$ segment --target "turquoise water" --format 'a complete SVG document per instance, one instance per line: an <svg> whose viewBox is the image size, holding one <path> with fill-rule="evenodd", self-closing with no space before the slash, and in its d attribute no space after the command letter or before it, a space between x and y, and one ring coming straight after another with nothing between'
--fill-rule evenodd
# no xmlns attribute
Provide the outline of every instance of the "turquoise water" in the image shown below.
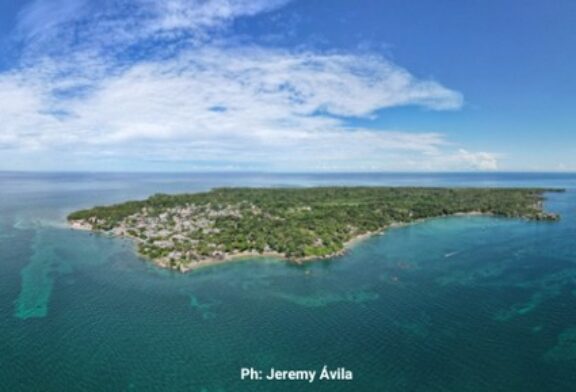
<svg viewBox="0 0 576 392"><path fill-rule="evenodd" d="M255 174L169 175L43 174L0 173L0 391L458 391L572 391L576 382L576 190L576 175L463 175L261 175ZM504 186L569 187L568 193L548 195L547 208L563 215L560 223L540 223L479 217L444 218L392 230L363 242L341 258L297 266L274 260L249 260L183 274L158 269L136 257L128 241L68 230L63 221L68 212L78 208L146 196L156 192L198 191L221 185L302 186L332 184ZM325 364L332 368L344 366L354 373L354 381L294 382L240 381L240 368L319 369Z"/></svg>

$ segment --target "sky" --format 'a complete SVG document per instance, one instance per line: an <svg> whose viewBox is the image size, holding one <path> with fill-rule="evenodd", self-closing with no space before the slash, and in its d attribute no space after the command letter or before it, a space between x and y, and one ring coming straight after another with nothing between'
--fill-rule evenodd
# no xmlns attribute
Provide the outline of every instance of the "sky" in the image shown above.
<svg viewBox="0 0 576 392"><path fill-rule="evenodd" d="M0 0L0 170L49 171L270 171L274 172L491 171L576 171L576 3L572 0L465 0L83 0Z"/></svg>

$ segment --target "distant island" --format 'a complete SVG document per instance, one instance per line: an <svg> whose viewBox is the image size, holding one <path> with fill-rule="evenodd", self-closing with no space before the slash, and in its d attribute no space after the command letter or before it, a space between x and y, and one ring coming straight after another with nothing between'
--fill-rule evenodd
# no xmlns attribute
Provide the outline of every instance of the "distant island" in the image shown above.
<svg viewBox="0 0 576 392"><path fill-rule="evenodd" d="M312 188L221 188L202 193L173 195L158 194L144 200L92 208L71 213L68 218L73 228L103 232L134 239L140 254L152 260L159 266L184 271L241 257L264 256L280 257L298 262L340 255L354 241L382 231L391 226L405 224L428 218L462 214L486 215L533 220L556 221L559 215L543 211L543 194L554 189L478 188L359 187L318 187Z"/></svg>

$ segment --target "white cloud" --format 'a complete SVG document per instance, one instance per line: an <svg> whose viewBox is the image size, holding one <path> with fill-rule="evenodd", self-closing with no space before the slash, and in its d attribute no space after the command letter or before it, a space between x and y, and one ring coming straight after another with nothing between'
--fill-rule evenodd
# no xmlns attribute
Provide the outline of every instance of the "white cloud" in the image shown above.
<svg viewBox="0 0 576 392"><path fill-rule="evenodd" d="M498 159L496 154L485 152L471 152L464 149L459 149L455 156L455 160L462 163L465 168L466 164L469 168L483 170L498 170Z"/></svg>
<svg viewBox="0 0 576 392"><path fill-rule="evenodd" d="M18 34L25 36L28 40L40 39L42 35L51 35L63 25L75 19L84 13L89 4L89 0L51 0L35 0L25 7L19 14L18 29Z"/></svg>
<svg viewBox="0 0 576 392"><path fill-rule="evenodd" d="M214 32L225 27L236 18L253 16L276 9L286 4L291 0L100 0L34 0L20 12L17 32L20 38L25 41L28 48L27 54L33 57L39 53L61 54L69 52L71 48L78 49L99 49L102 55L121 53L127 46L140 44L147 41L168 42L178 39L191 44L205 43Z"/></svg>
<svg viewBox="0 0 576 392"><path fill-rule="evenodd" d="M442 171L446 170L451 171L493 171L499 169L499 154L488 152L474 152L461 148L455 150L449 149L432 151L428 153L426 159L420 162L415 162L416 165L420 165L422 169L432 171Z"/></svg>
<svg viewBox="0 0 576 392"><path fill-rule="evenodd" d="M56 56L38 49L39 36L51 37L37 26L47 26L53 37L66 37L77 31L86 20L91 4L59 0L60 10L46 8L46 0L38 0L21 14L20 30L30 43L34 61L0 77L0 150L93 160L97 168L99 160L113 159L135 162L193 162L200 165L237 165L262 169L293 170L403 170L469 168L488 170L497 168L496 156L456 149L441 134L429 132L413 133L354 126L354 118L370 117L382 109L410 105L435 110L458 109L463 104L461 95L432 80L420 80L404 69L378 56L233 46L205 42L180 49L167 58L152 56L139 61L119 62L102 55L107 28L114 33L115 46L121 39L127 45L152 37L163 39L171 35L189 34L201 36L240 16L249 16L274 9L286 2L257 0L163 1L144 0L115 2L122 5L101 10L84 29L95 37L79 47L64 43L65 52ZM51 23L40 24L44 18Z"/></svg>

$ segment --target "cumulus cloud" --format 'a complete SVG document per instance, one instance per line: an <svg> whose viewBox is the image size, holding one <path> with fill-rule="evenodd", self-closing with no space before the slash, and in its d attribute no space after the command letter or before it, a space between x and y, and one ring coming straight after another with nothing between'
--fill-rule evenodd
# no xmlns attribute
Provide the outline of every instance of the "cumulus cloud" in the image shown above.
<svg viewBox="0 0 576 392"><path fill-rule="evenodd" d="M457 154L455 156L456 161L461 162L469 167L474 169L485 170L498 170L498 159L496 154L485 152L471 152L464 149L459 149Z"/></svg>
<svg viewBox="0 0 576 392"><path fill-rule="evenodd" d="M465 149L459 148L455 150L449 149L438 149L427 153L427 159L421 162L413 162L413 165L419 165L423 170L434 171L493 171L499 169L499 154L484 151L474 152Z"/></svg>
<svg viewBox="0 0 576 392"><path fill-rule="evenodd" d="M0 75L0 149L41 154L63 154L93 160L115 158L134 161L194 162L200 165L235 165L257 169L298 170L399 170L442 169L455 167L491 170L497 167L497 158L489 153L476 153L461 149L455 151L443 135L432 132L413 133L355 126L354 118L371 118L384 109L402 106L417 106L433 110L453 110L462 107L462 95L432 80L421 80L396 64L376 55L303 51L237 45L209 42L203 39L235 18L254 15L278 8L287 1L239 0L108 1L95 14L93 2L85 1L58 0L52 9L45 0L37 0L21 13L19 31L28 46L27 59L20 67ZM165 41L146 56L128 61L110 57L106 49L112 43L116 48L139 44L152 38ZM64 50L58 53L43 50L39 43L46 39L55 40ZM180 47L181 39L190 40L191 44Z"/></svg>

